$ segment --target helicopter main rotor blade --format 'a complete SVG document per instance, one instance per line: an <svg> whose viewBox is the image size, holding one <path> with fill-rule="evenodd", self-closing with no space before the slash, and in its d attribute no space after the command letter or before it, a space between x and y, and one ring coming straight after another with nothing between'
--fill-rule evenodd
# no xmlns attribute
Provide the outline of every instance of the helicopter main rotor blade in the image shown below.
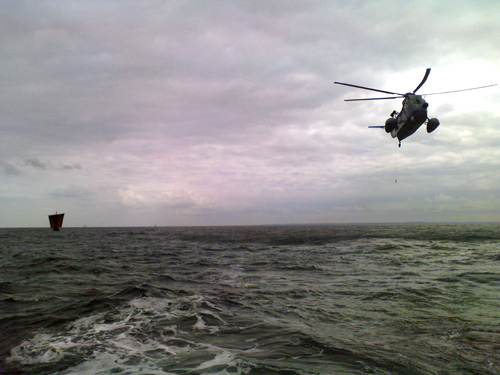
<svg viewBox="0 0 500 375"><path fill-rule="evenodd" d="M493 85L489 85L477 87L465 89L449 91L445 92L430 93L426 94L422 94L422 96L433 95L445 94L458 92L474 90L479 89L486 88L494 86L497 86L497 84L491 84Z"/></svg>
<svg viewBox="0 0 500 375"><path fill-rule="evenodd" d="M424 77L421 82L413 92L415 94L417 90L421 88L421 87L426 81L430 73L431 69L432 68L427 68Z"/></svg>
<svg viewBox="0 0 500 375"><path fill-rule="evenodd" d="M350 102L351 101L363 101L374 100L378 100L395 99L402 98L405 96L403 95L399 95L401 96L388 97L370 98L352 99L345 99L344 101Z"/></svg>
<svg viewBox="0 0 500 375"><path fill-rule="evenodd" d="M397 93L393 92L376 89L367 87L350 84L338 82L333 82L336 84L352 87L357 88L373 91L389 94L396 95L400 95L404 96L404 94Z"/></svg>

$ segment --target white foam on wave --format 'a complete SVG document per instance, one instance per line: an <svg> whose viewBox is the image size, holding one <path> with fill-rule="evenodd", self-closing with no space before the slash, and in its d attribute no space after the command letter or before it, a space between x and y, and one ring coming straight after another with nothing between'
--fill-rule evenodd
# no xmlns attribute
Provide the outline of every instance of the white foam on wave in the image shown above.
<svg viewBox="0 0 500 375"><path fill-rule="evenodd" d="M62 372L61 375L106 375L114 373L123 374L128 374L175 375L175 373L167 372L163 369L160 368L153 363L139 363L135 364L132 360L130 364L115 353L103 352L99 352L86 361L74 367Z"/></svg>
<svg viewBox="0 0 500 375"><path fill-rule="evenodd" d="M231 368L227 374L244 374L246 369L228 350L214 346L207 339L207 335L215 335L226 323L215 303L211 303L201 296L189 296L176 299L146 297L134 299L120 309L83 317L73 322L61 330L56 332L40 331L13 349L8 361L30 366L61 363L75 363L59 374L107 374L112 373L157 374L169 374L166 369L178 368L182 372L192 370L203 371L224 374L224 368Z"/></svg>
<svg viewBox="0 0 500 375"><path fill-rule="evenodd" d="M17 362L27 365L52 363L61 360L64 356L63 349L73 346L66 340L61 341L50 334L44 333L37 333L33 338L24 342L11 350L11 356L6 360L10 363Z"/></svg>
<svg viewBox="0 0 500 375"><path fill-rule="evenodd" d="M223 351L215 356L213 359L202 363L194 369L196 371L203 370L217 366L222 365L226 365L231 364L231 363L234 359L234 355L227 351Z"/></svg>
<svg viewBox="0 0 500 375"><path fill-rule="evenodd" d="M196 315L197 321L197 322L193 327L194 330L205 331L207 331L213 334L218 332L219 331L219 327L217 326L211 326L206 324L206 323L200 315Z"/></svg>
<svg viewBox="0 0 500 375"><path fill-rule="evenodd" d="M249 374L252 368L239 359L236 359L234 354L228 351L223 351L216 354L213 359L203 362L192 370L203 374L218 375L244 375Z"/></svg>

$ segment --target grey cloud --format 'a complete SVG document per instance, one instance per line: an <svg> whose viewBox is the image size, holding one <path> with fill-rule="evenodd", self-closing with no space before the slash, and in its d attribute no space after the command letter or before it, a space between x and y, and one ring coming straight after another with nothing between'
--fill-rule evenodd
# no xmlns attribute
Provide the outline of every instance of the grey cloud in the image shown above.
<svg viewBox="0 0 500 375"><path fill-rule="evenodd" d="M15 166L9 163L0 163L0 165L2 168L5 174L9 176L18 176L22 174L22 172Z"/></svg>
<svg viewBox="0 0 500 375"><path fill-rule="evenodd" d="M47 164L39 159L37 158L30 158L25 160L25 165L33 167L39 169L43 169L43 170L47 169Z"/></svg>
<svg viewBox="0 0 500 375"><path fill-rule="evenodd" d="M86 199L92 196L94 194L85 187L75 186L70 186L63 188L57 189L51 192L50 196L57 198L82 199Z"/></svg>
<svg viewBox="0 0 500 375"><path fill-rule="evenodd" d="M78 163L74 163L76 164L68 165L63 165L63 169L68 170L81 170L82 168L82 166Z"/></svg>

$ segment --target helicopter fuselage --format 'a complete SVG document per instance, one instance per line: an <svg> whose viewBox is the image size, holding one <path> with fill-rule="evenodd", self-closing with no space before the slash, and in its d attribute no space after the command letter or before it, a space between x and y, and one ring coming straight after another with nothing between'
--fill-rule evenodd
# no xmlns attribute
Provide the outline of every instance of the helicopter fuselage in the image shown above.
<svg viewBox="0 0 500 375"><path fill-rule="evenodd" d="M421 95L417 95L412 93L406 93L401 112L396 116L397 126L391 131L391 135L393 138L397 137L399 141L400 141L410 136L417 131L420 126L427 120L427 111L428 103L423 99Z"/></svg>

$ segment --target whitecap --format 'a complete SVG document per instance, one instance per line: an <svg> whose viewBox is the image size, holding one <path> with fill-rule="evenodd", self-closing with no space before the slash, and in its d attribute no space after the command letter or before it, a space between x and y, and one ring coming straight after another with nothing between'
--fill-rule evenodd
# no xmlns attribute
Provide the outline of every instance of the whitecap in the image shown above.
<svg viewBox="0 0 500 375"><path fill-rule="evenodd" d="M219 353L211 360L202 363L193 370L197 371L202 370L209 369L216 366L223 365L230 365L234 359L234 355L231 353L227 351L222 351L224 352Z"/></svg>
<svg viewBox="0 0 500 375"><path fill-rule="evenodd" d="M50 334L42 333L37 333L34 337L13 348L11 351L11 356L6 360L10 363L17 362L26 365L54 363L59 361L64 357L63 350L75 346L66 338L61 338Z"/></svg>
<svg viewBox="0 0 500 375"><path fill-rule="evenodd" d="M80 318L55 332L41 331L12 350L9 362L35 366L51 363L66 362L75 364L60 374L106 374L114 372L140 374L144 370L147 374L165 373L163 369L168 369L173 365L181 363L193 353L218 351L220 348L209 348L204 340L197 340L192 331L202 331L213 334L219 331L218 323L225 324L224 320L217 313L212 311L216 307L201 296L197 295L172 300L164 298L143 297L134 299L117 309ZM191 332L185 332L180 328L191 319L195 319ZM227 355L217 360L228 359Z"/></svg>

